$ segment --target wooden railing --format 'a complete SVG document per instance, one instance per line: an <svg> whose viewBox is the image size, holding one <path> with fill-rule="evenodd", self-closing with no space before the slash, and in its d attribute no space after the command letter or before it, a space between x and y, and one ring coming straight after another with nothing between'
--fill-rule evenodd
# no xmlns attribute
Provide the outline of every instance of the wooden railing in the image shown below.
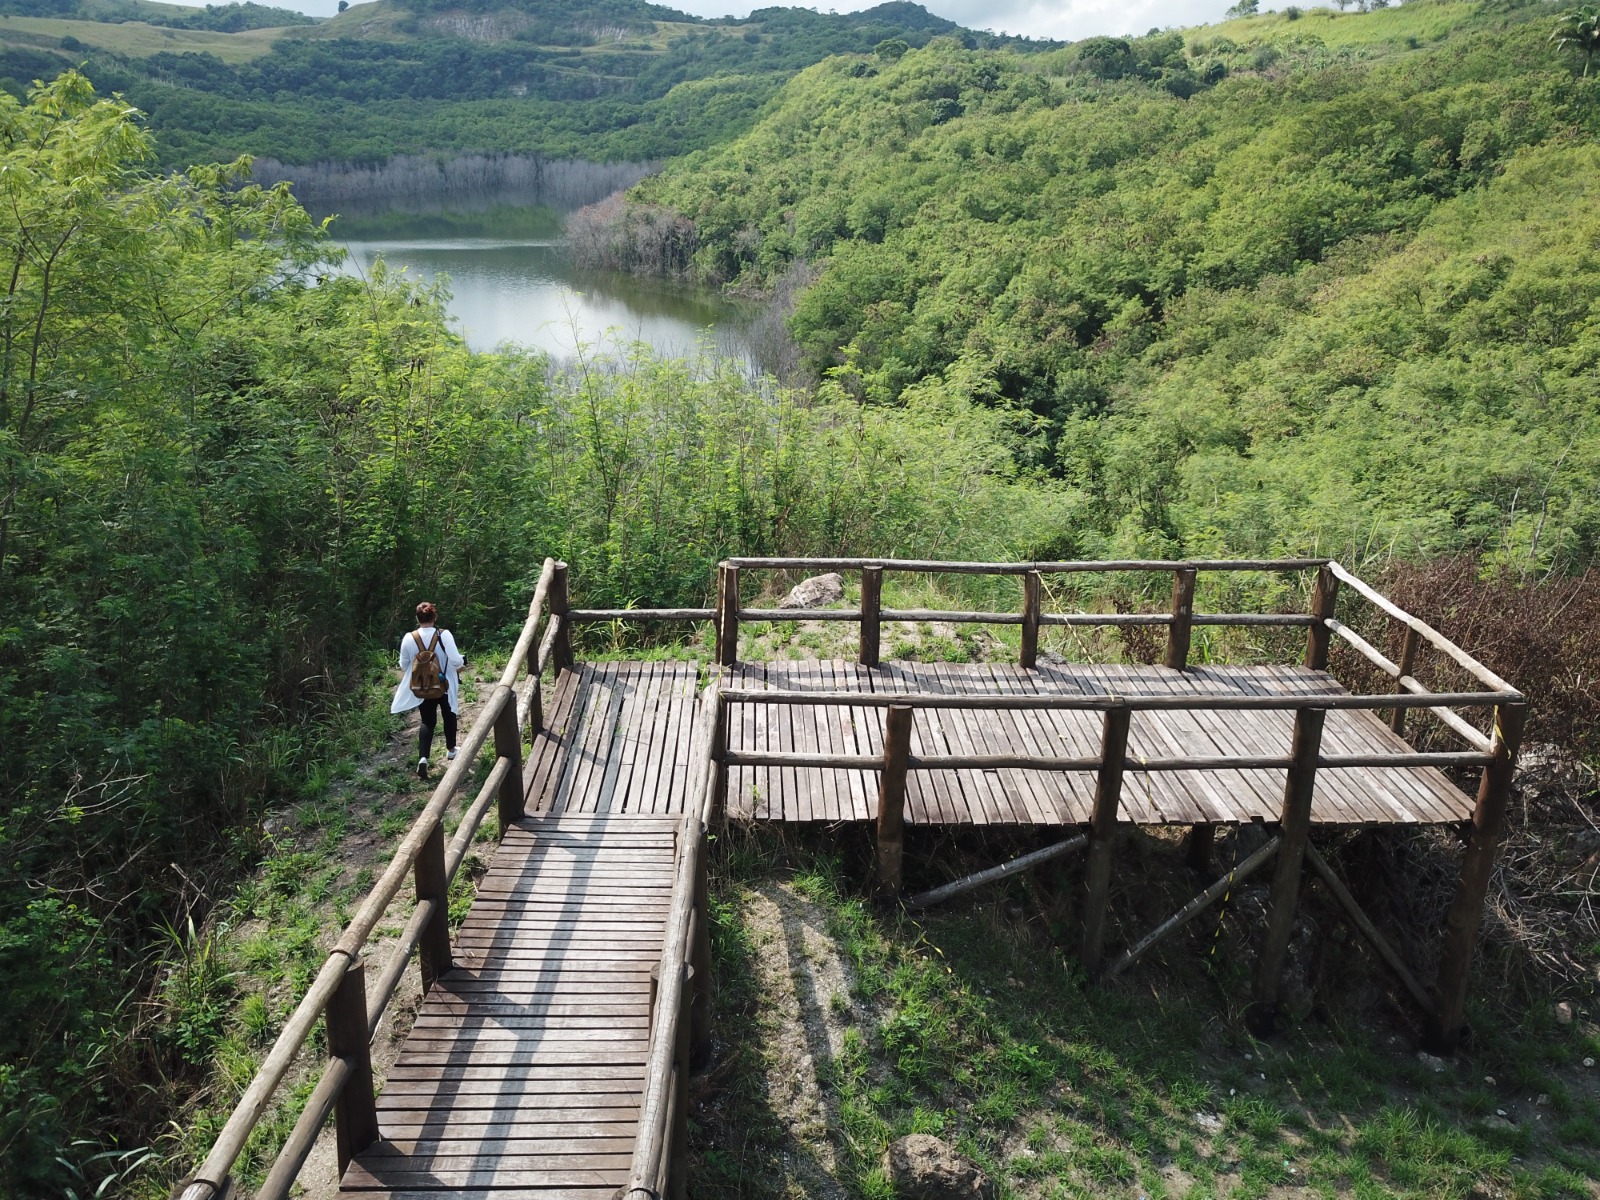
<svg viewBox="0 0 1600 1200"><path fill-rule="evenodd" d="M524 814L522 748L524 725L536 733L542 726L541 672L548 663L571 665L570 635L565 616L567 592L566 564L546 559L520 637L501 676L459 748L459 752L294 1011L218 1137L204 1163L179 1190L182 1200L216 1200L231 1191L230 1173L320 1018L325 1020L328 1060L297 1122L256 1193L257 1200L286 1198L330 1113L334 1116L340 1169L379 1137L369 1050L370 1041L414 952L419 954L425 989L452 967L447 914L449 888L492 801L496 801L501 831ZM369 989L360 955L372 933L410 874L418 901L384 968ZM496 758L492 768L447 845L442 820L492 733ZM532 653L540 621L548 606L551 615L537 654Z"/></svg>
<svg viewBox="0 0 1600 1200"><path fill-rule="evenodd" d="M1524 695L1461 648L1391 602L1337 563L1327 559L993 563L823 558L731 558L720 564L714 609L573 610L572 621L710 620L715 624L718 665L736 665L740 622L851 621L860 625L859 662L877 666L882 621L1021 624L1021 665L1036 666L1039 629L1052 626L1167 626L1166 667L1186 669L1196 626L1306 627L1305 667L1327 670L1331 639L1338 636L1397 681L1394 694L1263 697L1215 694L1178 696L934 695L724 689L717 693L711 740L716 775L707 812L721 820L728 768L739 766L874 770L879 775L878 876L885 889L900 891L906 776L911 770L1006 769L1094 772L1097 790L1088 831L1033 856L1041 859L1088 847L1087 889L1080 957L1089 975L1115 975L1189 921L1238 880L1277 858L1267 936L1257 967L1256 1006L1273 1009L1303 864L1309 863L1430 1017L1435 1045L1450 1050L1461 1030L1468 974L1526 712ZM1420 985L1309 842L1311 806L1317 770L1353 767L1481 768L1482 774L1460 884L1447 921L1443 966L1432 994ZM1126 771L1284 770L1285 792L1279 834L1101 971L1111 849ZM916 708L1093 710L1104 712L1099 755L912 755L910 749L913 713ZM728 750L729 707L754 703L887 708L882 756ZM1295 715L1290 745L1278 755L1185 755L1133 760L1125 752L1132 712L1172 710L1291 710ZM1024 605L1019 613L887 609L880 604L884 571L1022 576ZM1045 574L1169 571L1173 578L1171 607L1167 613L1049 613L1041 607ZM1467 743L1469 750L1324 755L1321 745L1324 716L1333 709L1386 710L1393 730L1403 734L1407 711L1424 708ZM1316 570L1309 612L1280 614L1195 613L1195 578L1202 571L1295 571ZM856 609L746 609L740 599L740 572L756 570L859 570L862 602ZM1334 615L1341 582L1404 628L1402 660L1394 663ZM1425 641L1488 690L1433 693L1415 677L1417 654ZM1491 733L1475 728L1456 708L1492 708ZM1215 827L1196 826L1197 841L1207 842ZM1000 877L1017 867L1007 865L974 878Z"/></svg>
<svg viewBox="0 0 1600 1200"><path fill-rule="evenodd" d="M711 962L707 865L707 822L713 807L718 766L714 760L715 726L721 712L713 684L701 694L690 754L690 791L679 841L678 866L661 960L655 975L655 994L651 1009L650 1044L645 1093L628 1185L619 1193L618 1200L654 1200L685 1195L686 1146L688 1114L687 1087L692 1065L705 1061L710 1051L710 984Z"/></svg>

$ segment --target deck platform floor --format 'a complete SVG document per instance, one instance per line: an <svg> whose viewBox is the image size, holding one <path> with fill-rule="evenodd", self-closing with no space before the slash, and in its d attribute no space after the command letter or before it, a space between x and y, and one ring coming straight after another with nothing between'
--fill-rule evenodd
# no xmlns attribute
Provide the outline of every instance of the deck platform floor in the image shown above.
<svg viewBox="0 0 1600 1200"><path fill-rule="evenodd" d="M1159 666L1059 663L1026 670L1014 664L889 662L873 669L845 661L743 663L729 671L725 686L758 689L955 694L1174 695L1228 694L1290 696L1338 695L1346 692L1328 673L1287 666L1204 666L1181 671ZM1094 772L1000 770L912 771L908 777L907 823L1081 825L1089 822L1095 787ZM1097 711L990 711L920 708L913 717L912 755L996 754L1094 756L1100 751L1104 715ZM1214 770L1139 772L1135 765L1124 777L1121 819L1144 825L1276 821L1282 812L1283 770ZM1437 769L1376 767L1319 770L1312 821L1324 825L1444 823L1470 819L1473 802ZM728 811L734 817L792 822L872 820L876 813L877 774L870 771L737 767L729 774ZM1196 710L1135 711L1127 747L1130 759L1203 755L1288 755L1293 731L1292 711ZM884 708L742 704L734 708L729 749L881 755ZM1326 754L1407 753L1412 749L1371 710L1331 710L1322 739Z"/></svg>
<svg viewBox="0 0 1600 1200"><path fill-rule="evenodd" d="M645 1085L652 970L661 958L681 817L621 816L526 817L506 832L455 941L456 968L430 989L377 1101L382 1140L356 1157L344 1174L340 1191L396 1200L481 1197L497 1200L606 1200L627 1181Z"/></svg>
<svg viewBox="0 0 1600 1200"><path fill-rule="evenodd" d="M530 807L552 812L681 813L697 682L693 663L591 663L564 674L550 694L545 725L524 772ZM726 687L878 693L1132 695L1339 695L1346 691L1328 673L1289 666L1202 666L1180 671L1158 666L1058 663L1027 670L1013 664L888 662L875 669L833 659L748 663L720 671ZM905 819L914 824L1083 825L1089 820L1095 784L1094 773L999 770L911 771ZM1139 771L1135 767L1124 780L1122 819L1148 825L1274 821L1280 816L1284 781L1282 770ZM1103 719L1098 711L988 711L924 709L913 718L912 754L1098 755ZM1410 767L1325 768L1319 772L1312 821L1325 825L1449 823L1471 819L1472 801L1438 769ZM877 773L866 770L736 767L729 773L728 812L735 818L792 822L870 821L876 817ZM1288 755L1294 720L1290 711L1172 710L1134 713L1128 742L1131 759L1192 754ZM880 755L885 709L863 707L740 704L732 708L728 745L733 750ZM1327 718L1323 742L1327 753L1407 753L1411 748L1371 710L1333 710Z"/></svg>

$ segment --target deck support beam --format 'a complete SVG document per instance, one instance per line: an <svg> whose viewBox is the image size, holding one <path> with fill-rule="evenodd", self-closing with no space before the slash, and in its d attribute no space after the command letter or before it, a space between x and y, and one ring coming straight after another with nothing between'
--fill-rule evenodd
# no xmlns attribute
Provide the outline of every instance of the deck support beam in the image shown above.
<svg viewBox="0 0 1600 1200"><path fill-rule="evenodd" d="M1339 902L1351 920L1397 977L1425 1014L1431 1016L1433 1011L1432 998L1416 979L1397 952L1381 934L1331 867L1313 845L1307 843L1306 860Z"/></svg>
<svg viewBox="0 0 1600 1200"><path fill-rule="evenodd" d="M1304 664L1307 668L1327 671L1331 638L1331 631L1325 623L1327 619L1334 616L1339 586L1339 579L1327 565L1319 568L1314 586L1311 605L1311 615L1315 622L1308 627L1307 642Z"/></svg>
<svg viewBox="0 0 1600 1200"><path fill-rule="evenodd" d="M329 1056L347 1061L349 1074L335 1101L334 1113L337 1155L341 1176L355 1156L376 1142L380 1137L374 1093L369 1044L371 1033L368 1021L364 968L360 961L352 961L324 1009Z"/></svg>
<svg viewBox="0 0 1600 1200"><path fill-rule="evenodd" d="M1492 761L1484 767L1456 895L1446 919L1445 943L1435 991L1436 1009L1428 1040L1437 1054L1453 1054L1458 1046L1464 1023L1464 1007L1472 960L1483 915L1483 907L1503 829L1514 771L1527 714L1525 703L1496 708Z"/></svg>
<svg viewBox="0 0 1600 1200"><path fill-rule="evenodd" d="M432 901L435 906L419 940L419 956L423 995L427 994L438 980L453 968L448 921L448 875L445 856L445 842L443 826L436 823L418 854L414 869L414 881L418 903Z"/></svg>
<svg viewBox="0 0 1600 1200"><path fill-rule="evenodd" d="M1191 826L1185 842L1185 863L1193 870L1204 873L1209 870L1212 852L1216 837L1217 825L1213 823L1197 823Z"/></svg>
<svg viewBox="0 0 1600 1200"><path fill-rule="evenodd" d="M1090 828L1080 959L1086 975L1092 980L1098 979L1102 954L1109 893L1111 858L1118 829L1117 819L1126 760L1126 750L1132 712L1125 708L1108 708L1104 716L1101 757Z"/></svg>
<svg viewBox="0 0 1600 1200"><path fill-rule="evenodd" d="M739 615L739 568L721 564L718 569L718 580L715 631L715 652L718 665L728 667L736 665L738 660Z"/></svg>
<svg viewBox="0 0 1600 1200"><path fill-rule="evenodd" d="M1395 688L1396 694L1404 694L1407 690L1403 680L1413 676L1415 659L1422 636L1414 628L1407 626L1405 631ZM1390 720L1391 726L1397 735L1403 736L1407 711L1404 707L1396 707L1391 711Z"/></svg>
<svg viewBox="0 0 1600 1200"><path fill-rule="evenodd" d="M903 884L904 811L913 711L910 706L894 705L887 709L877 817L877 867L879 884L888 893L898 896Z"/></svg>
<svg viewBox="0 0 1600 1200"><path fill-rule="evenodd" d="M1042 574L1036 570L1030 570L1023 577L1024 590L1021 635L1020 665L1027 670L1036 667L1042 604Z"/></svg>
<svg viewBox="0 0 1600 1200"><path fill-rule="evenodd" d="M1186 567L1174 572L1168 645L1164 665L1170 669L1181 670L1187 668L1192 638L1193 603L1197 573L1193 567Z"/></svg>
<svg viewBox="0 0 1600 1200"><path fill-rule="evenodd" d="M1326 713L1326 709L1308 708L1297 711L1280 825L1280 841L1267 914L1267 927L1256 966L1252 1004L1246 1015L1247 1023L1256 1036L1270 1036L1276 1025L1283 968L1297 908L1305 851L1308 844L1315 777Z"/></svg>
<svg viewBox="0 0 1600 1200"><path fill-rule="evenodd" d="M568 566L565 562L557 561L554 568L549 595L549 611L557 629L551 652L551 664L557 677L564 670L571 670L574 662L570 631L571 623L568 616L570 609Z"/></svg>
<svg viewBox="0 0 1600 1200"><path fill-rule="evenodd" d="M504 703L494 722L494 747L497 758L507 758L509 765L498 790L497 809L501 838L513 822L522 818L525 813L525 802L521 747L522 735L518 720L515 693L506 687L503 695Z"/></svg>
<svg viewBox="0 0 1600 1200"><path fill-rule="evenodd" d="M861 665L876 667L880 664L881 606L883 571L882 566L864 566L861 571L861 611L858 661Z"/></svg>

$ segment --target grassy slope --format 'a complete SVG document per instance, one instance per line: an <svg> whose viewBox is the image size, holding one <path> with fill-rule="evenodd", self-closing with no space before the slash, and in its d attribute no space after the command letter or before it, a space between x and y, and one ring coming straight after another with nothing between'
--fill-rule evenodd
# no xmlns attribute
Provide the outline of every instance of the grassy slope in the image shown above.
<svg viewBox="0 0 1600 1200"><path fill-rule="evenodd" d="M937 1134L980 1163L998 1184L1000 1197L1176 1200L1287 1197L1592 1198L1600 1165L1600 1087L1584 1060L1600 1051L1595 1025L1556 1026L1546 1006L1509 1023L1479 1011L1483 1040L1441 1072L1416 1056L1407 1010L1384 999L1389 982L1319 896L1304 908L1321 933L1310 978L1317 1005L1314 1015L1271 1044L1249 1039L1238 1017L1262 912L1257 889L1240 889L1220 926L1215 911L1116 984L1087 989L1069 954L1076 873L1049 868L919 919L877 907L860 896L864 843L850 837L784 840L735 832L719 847L713 930L723 1064L701 1102L694 1196L748 1200L823 1194L890 1200L880 1161L889 1139L913 1132ZM1114 920L1138 928L1182 904L1189 881L1172 844L1146 839L1118 860ZM807 1122L793 1108L795 1057L783 1051L797 1033L768 989L775 974L793 976L803 1021L833 1026L833 1044L813 1034L799 1071L814 1078L826 1122ZM758 919L774 890L787 891L804 927L826 935L822 945ZM817 965L836 954L846 966L847 984L831 993L808 986Z"/></svg>
<svg viewBox="0 0 1600 1200"><path fill-rule="evenodd" d="M0 46L56 49L64 37L73 37L83 45L130 57L144 57L163 52L212 54L228 63L242 63L264 55L288 29L258 29L235 34L169 28L136 22L117 23L14 16L0 17Z"/></svg>

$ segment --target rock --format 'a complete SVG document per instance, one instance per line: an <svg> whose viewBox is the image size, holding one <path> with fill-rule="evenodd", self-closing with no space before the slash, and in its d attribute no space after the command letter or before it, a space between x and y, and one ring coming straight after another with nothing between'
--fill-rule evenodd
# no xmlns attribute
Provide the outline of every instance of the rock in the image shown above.
<svg viewBox="0 0 1600 1200"><path fill-rule="evenodd" d="M913 1134L894 1141L887 1149L884 1164L895 1195L903 1200L977 1200L992 1196L991 1184L985 1174L938 1138L924 1134Z"/></svg>
<svg viewBox="0 0 1600 1200"><path fill-rule="evenodd" d="M1447 1064L1442 1058L1432 1055L1424 1051L1418 1051L1417 1060L1423 1065L1435 1073L1441 1073L1445 1071Z"/></svg>
<svg viewBox="0 0 1600 1200"><path fill-rule="evenodd" d="M1501 1131L1510 1131L1515 1129L1515 1124L1501 1115L1497 1115L1486 1118L1483 1123L1486 1128Z"/></svg>
<svg viewBox="0 0 1600 1200"><path fill-rule="evenodd" d="M1558 1025L1566 1026L1571 1025L1576 1015L1574 1005L1569 1001L1561 1001L1554 1006L1554 1014Z"/></svg>
<svg viewBox="0 0 1600 1200"><path fill-rule="evenodd" d="M1595 1059L1592 1057L1586 1057L1581 1061L1584 1068L1593 1068L1595 1065Z"/></svg>
<svg viewBox="0 0 1600 1200"><path fill-rule="evenodd" d="M782 609L822 607L842 600L844 593L843 578L835 572L808 578L795 585L779 604Z"/></svg>

